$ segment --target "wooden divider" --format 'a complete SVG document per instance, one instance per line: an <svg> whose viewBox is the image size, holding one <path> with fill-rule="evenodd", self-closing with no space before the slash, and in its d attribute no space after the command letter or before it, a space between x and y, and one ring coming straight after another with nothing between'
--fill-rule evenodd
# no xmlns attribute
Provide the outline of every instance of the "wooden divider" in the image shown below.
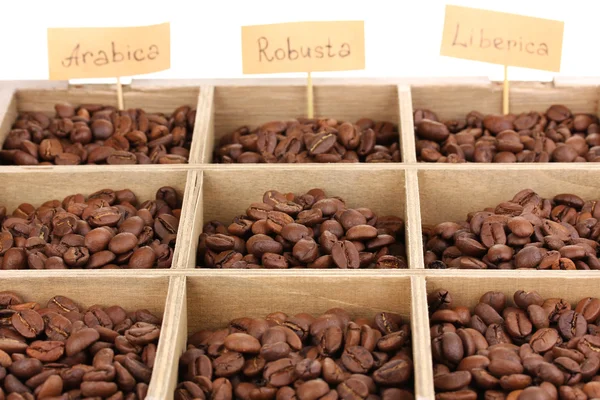
<svg viewBox="0 0 600 400"><path fill-rule="evenodd" d="M430 335L427 298L426 283L424 276L411 276L412 304L411 322L414 358L415 380L415 395L416 399L434 399L434 393L431 346L430 341Z"/></svg>
<svg viewBox="0 0 600 400"><path fill-rule="evenodd" d="M419 184L417 170L412 168L406 170L406 220L407 254L409 265L411 269L420 269L424 268L423 242L422 234L421 211L419 192Z"/></svg>
<svg viewBox="0 0 600 400"><path fill-rule="evenodd" d="M157 355L146 400L159 400L172 398L177 382L177 369L179 356L185 349L185 341L188 337L182 337L180 333L186 324L187 313L186 312L186 280L185 276L175 276L170 278L168 290L168 294L165 305L161 334L157 351Z"/></svg>
<svg viewBox="0 0 600 400"><path fill-rule="evenodd" d="M17 104L15 96L15 90L12 88L4 88L0 90L0 143L3 143L7 136L10 130L13 123L17 116Z"/></svg>
<svg viewBox="0 0 600 400"><path fill-rule="evenodd" d="M414 128L412 101L410 85L400 85L397 87L399 100L398 99L400 123L399 126L402 161L405 163L416 163L416 154Z"/></svg>
<svg viewBox="0 0 600 400"><path fill-rule="evenodd" d="M183 195L182 210L178 230L178 232L188 233L192 228L194 219L195 205L199 197L200 186L198 182L201 171L193 170L190 169L187 173L186 179L186 183ZM189 255L190 242L191 238L189 234L182 234L177 236L177 242L173 257L172 268L177 268L181 265L186 265L187 258Z"/></svg>
<svg viewBox="0 0 600 400"><path fill-rule="evenodd" d="M201 86L197 103L197 111L194 129L194 137L196 140L192 141L192 147L190 153L190 164L202 164L210 162L211 158L214 138L214 86Z"/></svg>
<svg viewBox="0 0 600 400"><path fill-rule="evenodd" d="M501 86L479 79L446 82L354 79L315 79L315 115L354 121L362 117L391 121L399 125L402 163L382 164L223 165L211 164L215 144L224 135L244 124L254 127L270 120L294 118L306 114L304 80L254 80L244 83L222 80L136 83L125 89L125 106L167 112L186 103L198 108L189 165L118 166L74 166L28 167L0 166L0 203L12 208L24 201L37 205L46 200L77 192L88 194L101 188L130 188L143 199L151 197L160 186L173 185L183 194L182 218L171 270L128 271L0 271L0 287L40 298L54 290L71 295L85 304L106 301L142 306L164 312L162 333L148 399L172 399L177 380L179 356L185 349L188 334L198 329L222 327L229 319L243 315L258 316L274 311L320 313L333 306L345 307L356 316L372 316L378 311L397 311L411 320L416 399L434 399L426 291L442 286L453 291L455 300L469 306L486 290L537 289L543 295L562 296L571 301L590 294L596 296L600 275L593 271L443 271L423 269L422 224L464 219L467 212L510 199L519 190L529 186L545 197L569 191L588 199L600 199L600 164L492 165L473 164L443 165L416 163L413 108L429 108L444 119L462 117L472 110L491 113L501 112ZM298 193L320 186L329 194L344 198L351 207L366 206L381 214L395 214L404 218L409 270L324 270L290 271L197 269L197 242L204 223L213 218L228 222L269 189ZM33 83L0 88L0 143L6 136L19 110L52 112L55 101L117 103L114 86L52 87L38 90ZM513 83L511 90L512 112L544 111L553 103L565 104L575 112L598 112L600 101L599 84L566 83L557 86L550 83ZM97 289L111 290L109 298Z"/></svg>

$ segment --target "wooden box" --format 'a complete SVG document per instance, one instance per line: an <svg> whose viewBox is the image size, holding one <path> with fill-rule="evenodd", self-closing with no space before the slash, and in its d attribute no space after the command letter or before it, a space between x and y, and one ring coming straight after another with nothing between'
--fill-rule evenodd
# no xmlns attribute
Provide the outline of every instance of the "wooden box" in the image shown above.
<svg viewBox="0 0 600 400"><path fill-rule="evenodd" d="M165 112L186 103L198 108L190 165L38 167L0 167L0 203L12 207L26 201L36 205L48 199L78 192L87 193L106 187L131 189L142 198L150 198L161 185L172 185L185 195L173 268L168 270L124 271L0 271L2 288L26 292L25 296L41 299L59 293L72 296L83 304L113 302L163 311L163 329L148 400L172 399L177 380L178 358L184 349L187 335L201 328L215 328L238 316L261 316L273 311L320 313L333 306L344 307L356 316L372 316L378 311L396 311L411 321L415 367L415 393L417 399L434 399L428 313L426 292L441 287L452 290L456 303L471 306L487 290L501 290L511 295L516 289L537 290L544 296L561 296L573 302L582 296L597 296L600 273L593 271L443 271L423 269L422 225L466 218L466 213L509 199L522 188L532 188L545 197L570 191L588 199L600 199L600 167L592 164L498 165L435 165L416 162L413 116L413 108L430 108L442 118L460 117L472 110L501 113L501 87L482 79L427 82L407 79L315 79L315 115L354 121L362 116L398 123L403 163L379 164L223 165L211 164L214 147L219 138L242 125L254 126L270 120L305 116L305 80L254 79L245 81L204 80L194 81L135 81L125 91L125 106ZM406 219L405 233L409 270L317 270L297 271L196 269L197 239L204 223L214 218L224 222L245 211L249 203L260 198L267 189L298 193L319 186L330 194L344 198L352 206L366 206L381 214L394 214ZM72 87L37 82L17 82L0 87L0 143L4 139L19 109L52 112L54 101L117 103L113 87ZM573 111L599 113L600 81L562 83L524 83L511 85L511 111L545 110L553 103L567 104ZM110 293L109 299L93 290L100 286Z"/></svg>

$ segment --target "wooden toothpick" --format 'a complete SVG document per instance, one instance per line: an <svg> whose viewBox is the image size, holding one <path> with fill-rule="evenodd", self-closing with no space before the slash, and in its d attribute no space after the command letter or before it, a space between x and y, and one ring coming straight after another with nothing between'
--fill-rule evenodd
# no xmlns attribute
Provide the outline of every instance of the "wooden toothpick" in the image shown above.
<svg viewBox="0 0 600 400"><path fill-rule="evenodd" d="M311 72L308 72L307 81L307 117L311 119L314 118L314 105L313 90L313 86Z"/></svg>
<svg viewBox="0 0 600 400"><path fill-rule="evenodd" d="M123 110L124 109L123 92L122 85L120 79L120 77L117 77L117 90L118 104L118 108L119 110Z"/></svg>
<svg viewBox="0 0 600 400"><path fill-rule="evenodd" d="M504 72L503 93L503 99L502 104L503 114L506 115L509 113L509 91L508 70L508 65L504 64Z"/></svg>

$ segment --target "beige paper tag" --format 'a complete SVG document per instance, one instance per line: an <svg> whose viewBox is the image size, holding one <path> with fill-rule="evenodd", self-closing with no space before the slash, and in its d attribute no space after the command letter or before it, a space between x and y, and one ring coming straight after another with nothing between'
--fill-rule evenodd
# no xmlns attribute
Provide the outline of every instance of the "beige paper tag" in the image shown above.
<svg viewBox="0 0 600 400"><path fill-rule="evenodd" d="M54 80L62 80L82 78L99 78L138 75L170 69L170 22L156 25L135 27L101 28L48 28L48 45L49 79Z"/></svg>
<svg viewBox="0 0 600 400"><path fill-rule="evenodd" d="M564 22L499 12L448 5L446 5L445 20L440 55L505 65L560 72L564 26Z"/></svg>
<svg viewBox="0 0 600 400"><path fill-rule="evenodd" d="M249 74L296 72L321 71L356 70L365 69L364 21L329 21L327 22L302 22L249 26L242 26L242 46L243 74Z"/></svg>

